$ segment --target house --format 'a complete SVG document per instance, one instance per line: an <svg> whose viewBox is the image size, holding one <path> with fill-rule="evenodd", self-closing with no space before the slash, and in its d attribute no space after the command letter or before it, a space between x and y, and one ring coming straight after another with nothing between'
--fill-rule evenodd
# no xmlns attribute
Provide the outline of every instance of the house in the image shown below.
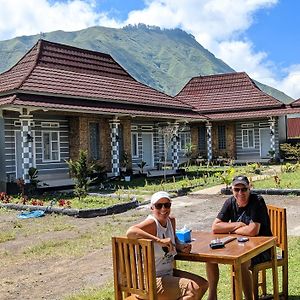
<svg viewBox="0 0 300 300"><path fill-rule="evenodd" d="M189 105L138 82L127 73L110 55L51 42L40 39L27 54L10 69L0 75L0 174L1 190L5 189L6 182L11 182L23 177L25 182L29 182L28 169L32 167L38 168L40 180L47 180L69 178L66 160L78 157L79 149L88 150L89 158L104 166L111 175L119 175L120 161L125 151L131 158L131 162L134 167L143 160L153 169L164 155L163 138L159 130L171 124L174 130L171 155L173 169L178 168L180 153L178 134L179 126L194 121L206 120L204 117L193 111Z"/></svg>
<svg viewBox="0 0 300 300"><path fill-rule="evenodd" d="M287 119L287 137L289 142L295 143L299 143L300 141L300 113L299 115L300 109L300 98L297 100L296 100L290 104L294 111L299 113L295 114L289 115Z"/></svg>
<svg viewBox="0 0 300 300"><path fill-rule="evenodd" d="M193 78L185 85L175 98L184 103L191 105L194 111L206 116L208 120L206 123L193 124L192 133L193 141L198 147L200 155L207 155L210 159L213 157L230 157L240 162L265 161L269 159L275 155L276 158L279 154L279 143L286 140L285 125L285 115L291 112L291 108L260 90L245 72L206 76L201 76Z"/></svg>
<svg viewBox="0 0 300 300"><path fill-rule="evenodd" d="M194 152L194 156L204 155L209 161L220 156L233 158L242 161L257 161L270 158L270 151L278 155L279 141L286 138L279 128L286 126L280 119L293 109L262 92L245 73L237 73L196 77L191 79L176 97L171 97L137 81L109 55L97 52L51 42L40 39L10 70L0 74L0 190L5 190L6 183L22 178L29 183L28 171L32 166L39 170L39 179L44 181L57 180L69 178L66 160L77 158L80 149L87 150L90 160L102 165L111 176L119 176L122 157L126 154L129 158L129 167L136 168L143 160L150 169L158 167L167 158L175 171L180 163L185 159L185 147L191 143L197 146Z"/></svg>

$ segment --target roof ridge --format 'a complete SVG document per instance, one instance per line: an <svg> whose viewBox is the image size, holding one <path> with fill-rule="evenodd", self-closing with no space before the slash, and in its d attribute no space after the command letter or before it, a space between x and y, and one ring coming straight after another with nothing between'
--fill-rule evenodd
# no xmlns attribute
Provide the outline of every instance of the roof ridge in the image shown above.
<svg viewBox="0 0 300 300"><path fill-rule="evenodd" d="M29 69L27 74L23 76L19 83L16 87L16 89L19 89L29 77L31 73L32 73L36 66L38 61L38 59L40 55L41 45L42 47L41 39L39 39L37 43L23 56L23 59L27 55L32 51L34 47L37 47L36 52L35 58L30 69ZM14 65L18 65L18 63Z"/></svg>

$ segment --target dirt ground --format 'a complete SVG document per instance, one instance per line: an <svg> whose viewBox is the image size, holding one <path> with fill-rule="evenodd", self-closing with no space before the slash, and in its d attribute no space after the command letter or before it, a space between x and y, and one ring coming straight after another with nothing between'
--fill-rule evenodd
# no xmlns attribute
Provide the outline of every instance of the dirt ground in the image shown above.
<svg viewBox="0 0 300 300"><path fill-rule="evenodd" d="M60 238L63 240L70 231L62 232L49 233L38 236L31 236L21 239L16 239L8 242L0 243L0 299L6 300L19 299L29 299L33 300L46 299L54 300L59 299L63 299L67 296L77 292L84 288L98 288L107 282L112 280L112 267L110 245L105 245L100 249L86 254L77 259L67 259L23 260L17 260L12 264L6 264L4 253L9 251L18 254L22 253L24 247L36 243L36 239L43 240L51 239L55 235L56 240ZM173 202L172 210L177 219L177 228L181 228L185 225L194 230L210 230L211 224L222 204L227 197L222 195L194 195L175 198ZM266 203L270 203L287 208L288 222L288 235L300 236L300 197L290 196L272 196L264 195ZM66 216L64 220L69 224L75 224L78 231L82 230L87 231L98 226L103 222L116 222L111 216L86 219L78 219ZM129 227L128 219L136 221L145 217L149 212L149 208L146 204L136 209L118 215L117 219L119 224L124 221ZM0 214L0 230L4 231L7 223L15 221L16 215L16 211L11 211L10 213ZM47 216L43 218L43 222L47 222Z"/></svg>

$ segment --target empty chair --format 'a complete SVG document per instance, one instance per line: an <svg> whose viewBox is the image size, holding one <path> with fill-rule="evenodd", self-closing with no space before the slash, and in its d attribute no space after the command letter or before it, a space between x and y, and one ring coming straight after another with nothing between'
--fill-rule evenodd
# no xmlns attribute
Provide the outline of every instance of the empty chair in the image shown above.
<svg viewBox="0 0 300 300"><path fill-rule="evenodd" d="M273 235L277 237L277 248L279 251L277 255L277 260L278 268L281 268L282 272L282 291L280 291L280 296L284 299L288 299L288 251L287 234L287 230L286 209L278 207L271 205L267 205L268 211L270 218L271 228ZM259 264L255 265L252 269L253 275L253 279L254 293L255 299L264 299L268 298L267 294L266 281L266 270L272 267L270 262L266 262Z"/></svg>

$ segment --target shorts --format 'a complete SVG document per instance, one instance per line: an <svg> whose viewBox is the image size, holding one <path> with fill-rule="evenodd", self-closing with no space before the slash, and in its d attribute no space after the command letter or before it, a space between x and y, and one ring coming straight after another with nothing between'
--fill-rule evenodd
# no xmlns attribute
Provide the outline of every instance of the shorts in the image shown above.
<svg viewBox="0 0 300 300"><path fill-rule="evenodd" d="M158 299L161 300L174 300L182 298L185 295L188 288L188 284L192 281L190 279L186 278L178 277L171 275L164 275L166 276L156 278L157 291Z"/></svg>
<svg viewBox="0 0 300 300"><path fill-rule="evenodd" d="M258 264L261 263L268 261L272 260L271 259L271 250L269 249L259 254L251 259L251 265L253 266Z"/></svg>

